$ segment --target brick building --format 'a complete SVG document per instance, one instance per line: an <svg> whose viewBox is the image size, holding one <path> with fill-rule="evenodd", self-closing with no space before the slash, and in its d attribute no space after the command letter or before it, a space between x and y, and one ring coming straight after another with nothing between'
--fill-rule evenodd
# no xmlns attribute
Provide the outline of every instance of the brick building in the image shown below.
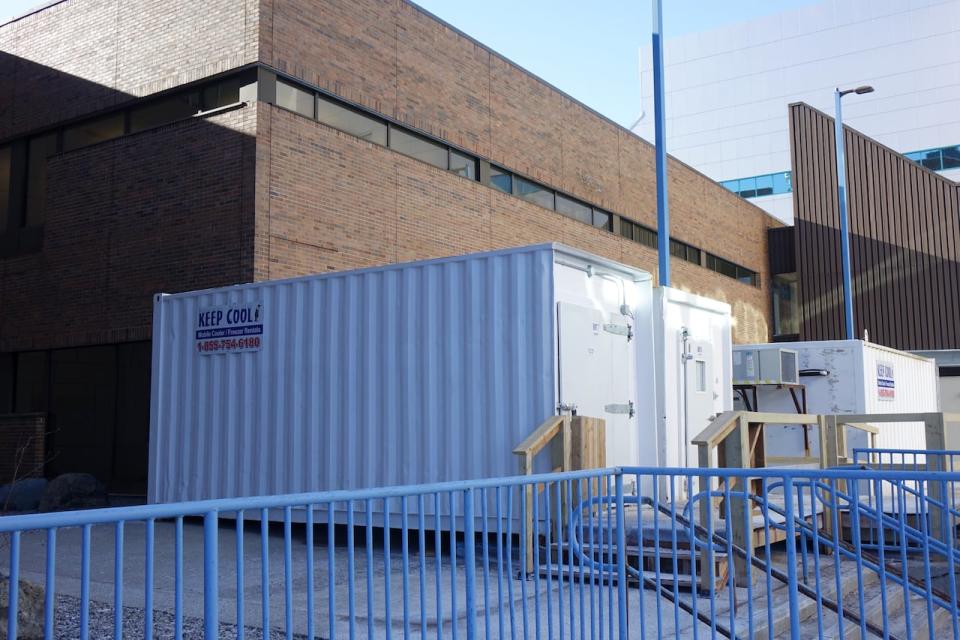
<svg viewBox="0 0 960 640"><path fill-rule="evenodd" d="M425 258L544 241L560 241L652 271L656 268L654 157L652 146L406 0L124 0L63 0L0 26L0 414L42 413L46 418L46 473L90 470L119 491L143 488L148 426L152 294ZM777 221L687 166L669 161L674 285L731 303L735 314L735 341L766 341L771 331L766 232Z"/></svg>

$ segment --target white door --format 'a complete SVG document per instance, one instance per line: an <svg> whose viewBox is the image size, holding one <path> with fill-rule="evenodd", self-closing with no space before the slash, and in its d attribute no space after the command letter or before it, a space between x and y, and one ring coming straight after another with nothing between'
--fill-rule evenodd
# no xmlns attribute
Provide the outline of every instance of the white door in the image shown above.
<svg viewBox="0 0 960 640"><path fill-rule="evenodd" d="M686 453L685 459L680 460L681 466L694 467L698 465L697 452L690 442L708 426L710 417L714 414L715 384L713 373L712 350L707 342L688 339L682 364L684 368L683 411L683 423L678 435L681 440L678 444L678 450Z"/></svg>
<svg viewBox="0 0 960 640"><path fill-rule="evenodd" d="M633 343L630 337L629 319L617 313L608 313L567 303L558 303L559 351L559 396L561 405L575 407L578 415L602 418L606 421L606 453L608 466L627 466L637 464L638 456L637 419L632 416L634 396L631 392L630 359L633 352Z"/></svg>

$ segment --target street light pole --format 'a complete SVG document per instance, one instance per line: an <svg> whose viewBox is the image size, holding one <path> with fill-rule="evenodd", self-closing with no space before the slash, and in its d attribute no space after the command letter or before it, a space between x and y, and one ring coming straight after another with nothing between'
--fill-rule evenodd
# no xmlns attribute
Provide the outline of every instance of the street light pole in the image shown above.
<svg viewBox="0 0 960 640"><path fill-rule="evenodd" d="M662 0L652 0L653 14L652 41L652 49L654 85L655 139L658 250L658 286L670 287L670 228L667 192L667 156L666 147L664 69L662 42Z"/></svg>
<svg viewBox="0 0 960 640"><path fill-rule="evenodd" d="M842 276L846 338L852 341L856 337L854 331L852 278L851 274L849 228L846 187L845 148L841 103L843 96L850 93L863 94L873 92L873 88L869 86L862 86L855 89L845 90L835 89L835 136L837 163L837 177L840 220Z"/></svg>

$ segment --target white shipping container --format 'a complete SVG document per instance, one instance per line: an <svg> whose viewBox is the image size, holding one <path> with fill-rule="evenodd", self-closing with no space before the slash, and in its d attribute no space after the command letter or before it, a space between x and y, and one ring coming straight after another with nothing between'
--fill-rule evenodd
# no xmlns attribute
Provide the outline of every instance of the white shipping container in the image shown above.
<svg viewBox="0 0 960 640"><path fill-rule="evenodd" d="M797 351L802 383L807 387L807 412L817 414L910 413L939 411L937 371L933 360L860 340L838 340L782 343L738 346L734 348L734 364L746 352L753 350L785 348ZM925 449L923 423L878 423L877 447ZM803 450L803 428L799 426L781 426L776 428L768 425L765 441L766 453L772 456L799 456ZM770 386L759 387L756 410L761 411L796 413L789 391ZM848 430L850 447L867 447L867 435L859 430ZM811 428L810 437L812 455L819 455L818 435ZM827 375L804 375L804 369L811 372L819 369ZM745 408L737 397L736 409Z"/></svg>
<svg viewBox="0 0 960 640"><path fill-rule="evenodd" d="M575 405L578 413L607 419L607 460L610 465L641 464L645 443L657 423L651 277L645 272L559 245L549 244L465 256L160 296L155 299L148 500L155 502L369 487L512 475L519 469L511 450L559 407Z"/></svg>

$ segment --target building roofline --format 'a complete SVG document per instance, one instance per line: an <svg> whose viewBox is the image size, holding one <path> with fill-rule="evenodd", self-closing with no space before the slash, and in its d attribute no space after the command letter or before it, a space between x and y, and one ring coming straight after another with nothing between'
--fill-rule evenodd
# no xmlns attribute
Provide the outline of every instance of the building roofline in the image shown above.
<svg viewBox="0 0 960 640"><path fill-rule="evenodd" d="M8 18L0 23L0 27L3 27L7 25L20 20L34 14L52 7L53 6L66 2L68 0L50 0L47 2L39 5L20 14L18 14Z"/></svg>
<svg viewBox="0 0 960 640"><path fill-rule="evenodd" d="M844 130L848 130L860 136L881 148L912 163L948 186L957 189L960 193L960 184L908 158L902 153L895 150L872 137L844 123ZM819 114L825 117L835 124L835 117L803 101L798 101L788 104L788 109L792 109L795 107L803 107Z"/></svg>

